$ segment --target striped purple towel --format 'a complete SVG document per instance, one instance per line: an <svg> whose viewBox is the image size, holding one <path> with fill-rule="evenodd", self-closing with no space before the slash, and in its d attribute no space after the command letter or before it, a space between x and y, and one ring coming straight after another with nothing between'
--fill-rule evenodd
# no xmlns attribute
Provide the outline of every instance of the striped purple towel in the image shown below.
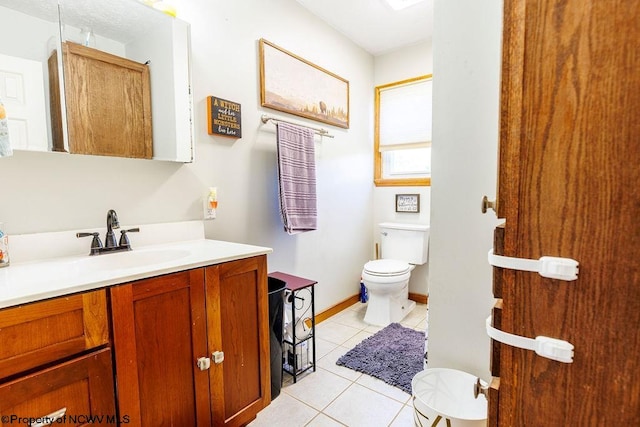
<svg viewBox="0 0 640 427"><path fill-rule="evenodd" d="M294 234L317 229L316 181L314 135L311 129L280 122L277 126L277 144L280 209L285 231L290 234Z"/></svg>

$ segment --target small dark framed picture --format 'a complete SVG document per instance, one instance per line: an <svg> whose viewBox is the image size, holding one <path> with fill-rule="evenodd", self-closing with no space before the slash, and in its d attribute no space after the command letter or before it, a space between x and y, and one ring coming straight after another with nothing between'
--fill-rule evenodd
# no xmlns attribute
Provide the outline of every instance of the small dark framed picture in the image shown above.
<svg viewBox="0 0 640 427"><path fill-rule="evenodd" d="M395 198L396 204L396 212L401 212L420 213L420 194L396 194Z"/></svg>

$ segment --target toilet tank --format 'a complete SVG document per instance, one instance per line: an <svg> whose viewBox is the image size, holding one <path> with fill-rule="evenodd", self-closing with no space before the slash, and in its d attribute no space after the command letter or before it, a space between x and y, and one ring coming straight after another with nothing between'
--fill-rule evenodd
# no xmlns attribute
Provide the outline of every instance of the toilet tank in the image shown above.
<svg viewBox="0 0 640 427"><path fill-rule="evenodd" d="M420 265L427 263L429 232L429 226L422 224L396 223L380 223L379 225L381 236L381 252L382 258L389 259L395 259L405 261L411 264Z"/></svg>

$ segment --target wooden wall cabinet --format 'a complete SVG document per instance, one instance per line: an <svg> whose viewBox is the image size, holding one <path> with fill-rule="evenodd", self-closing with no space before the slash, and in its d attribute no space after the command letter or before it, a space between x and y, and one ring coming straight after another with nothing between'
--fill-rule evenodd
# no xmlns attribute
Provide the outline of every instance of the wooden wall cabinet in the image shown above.
<svg viewBox="0 0 640 427"><path fill-rule="evenodd" d="M110 289L111 296L119 413L128 415L133 425L214 426L238 426L248 424L270 401L270 389L267 280L265 255L143 280ZM201 370L198 366L198 359L210 362L210 367Z"/></svg>
<svg viewBox="0 0 640 427"><path fill-rule="evenodd" d="M64 76L64 88L68 136L68 149L70 153L151 159L153 154L152 141L151 96L149 66L69 41L62 44L62 52ZM65 151L62 127L61 99L59 85L51 84L51 103L54 151ZM49 60L49 77L51 82L58 82L58 58L55 51Z"/></svg>

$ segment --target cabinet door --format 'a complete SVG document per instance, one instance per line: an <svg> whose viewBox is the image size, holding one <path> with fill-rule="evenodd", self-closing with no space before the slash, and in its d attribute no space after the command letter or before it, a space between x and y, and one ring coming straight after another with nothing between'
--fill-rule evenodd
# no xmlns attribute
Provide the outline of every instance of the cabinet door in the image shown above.
<svg viewBox="0 0 640 427"><path fill-rule="evenodd" d="M111 350L107 348L0 385L0 426L27 425L25 418L42 418L37 421L33 421L28 424L34 426L38 422L45 426L44 417L59 416L58 421L49 424L80 425L115 425L116 415L115 409L113 375L111 360ZM127 418L122 418L123 423L127 423Z"/></svg>
<svg viewBox="0 0 640 427"><path fill-rule="evenodd" d="M208 375L196 367L197 358L207 356L204 292L204 269L196 269L139 281L111 289L114 341L119 413L129 415L133 425L161 426L210 426L210 416Z"/></svg>
<svg viewBox="0 0 640 427"><path fill-rule="evenodd" d="M108 322L106 303L106 294L104 290L90 292L43 301L6 309L0 311L0 379L14 375L60 359L78 354L86 350L107 344L109 339Z"/></svg>
<svg viewBox="0 0 640 427"><path fill-rule="evenodd" d="M205 280L206 284L209 349L213 352L222 351L224 355L224 361L220 363L213 362L210 370L213 418L215 426L231 425L235 426L247 424L262 409L270 402L270 376L267 273L265 255L242 260L230 262L206 268Z"/></svg>
<svg viewBox="0 0 640 427"><path fill-rule="evenodd" d="M65 79L65 88L69 141L69 149L70 153L142 158L152 158L152 139L150 77L149 66L74 43L68 42L63 44L63 56Z"/></svg>

